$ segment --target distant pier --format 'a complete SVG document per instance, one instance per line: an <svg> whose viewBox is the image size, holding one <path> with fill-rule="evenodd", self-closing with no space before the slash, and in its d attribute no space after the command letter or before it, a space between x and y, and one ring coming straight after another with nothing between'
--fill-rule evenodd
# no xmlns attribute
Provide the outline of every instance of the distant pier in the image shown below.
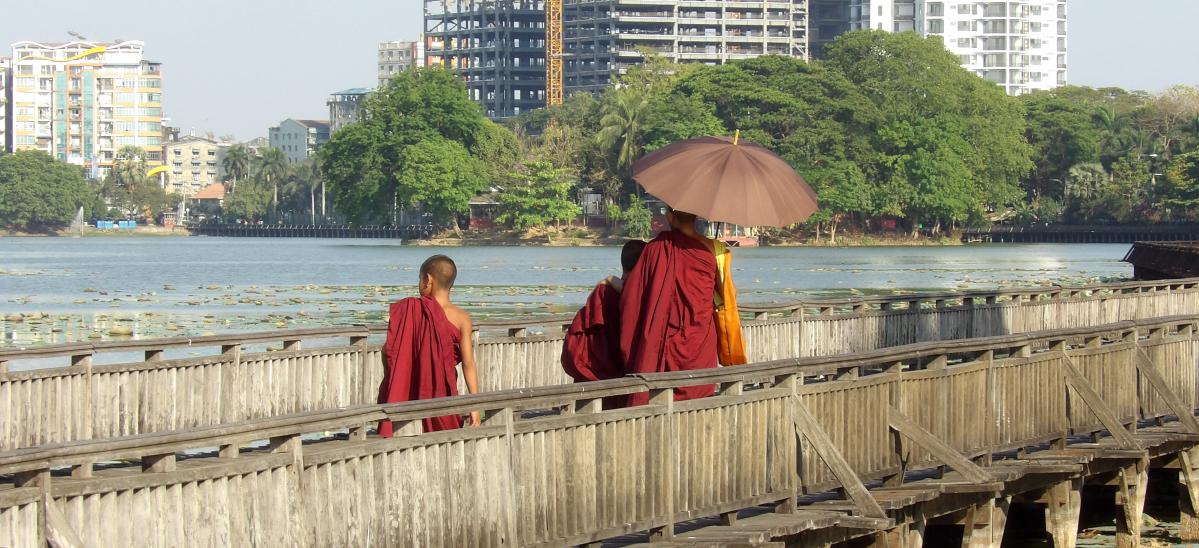
<svg viewBox="0 0 1199 548"><path fill-rule="evenodd" d="M436 230L432 225L411 225L398 227L388 226L316 225L290 224L277 225L231 224L202 224L190 228L192 235L205 236L234 237L306 238L364 238L409 240L430 238Z"/></svg>
<svg viewBox="0 0 1199 548"><path fill-rule="evenodd" d="M1183 242L1136 242L1123 260L1134 265L1134 277L1139 280L1155 280L1185 278L1199 276L1199 241L1187 241Z"/></svg>
<svg viewBox="0 0 1199 548"><path fill-rule="evenodd" d="M963 229L962 234L962 241L966 243L1131 243L1142 241L1170 241L1199 240L1199 224L1175 224L1173 225L1151 225L1129 226L1107 225L1059 225L1037 226L997 226L985 229Z"/></svg>

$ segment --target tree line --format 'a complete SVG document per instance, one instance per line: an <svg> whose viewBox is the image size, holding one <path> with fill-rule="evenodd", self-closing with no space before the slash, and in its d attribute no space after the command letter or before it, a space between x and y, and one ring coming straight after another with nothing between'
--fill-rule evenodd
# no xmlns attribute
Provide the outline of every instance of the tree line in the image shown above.
<svg viewBox="0 0 1199 548"><path fill-rule="evenodd" d="M833 238L842 228L936 233L960 227L1007 223L1142 223L1194 221L1199 213L1199 89L1182 85L1157 93L1071 86L1015 97L961 67L936 37L859 30L839 36L819 62L771 55L715 66L672 63L650 52L601 94L574 93L563 105L526 112L501 124L487 119L459 76L437 67L402 72L363 101L359 121L336 132L309 165L289 166L277 150L255 157L236 145L224 159L228 179L225 218L269 219L325 216L327 208L349 223L392 224L398 211L416 208L442 227L463 227L473 198L484 195L493 199L497 221L514 228L560 225L577 219L583 194L600 193L609 218L630 235L646 236L651 216L631 175L632 164L642 155L677 140L706 135L730 135L735 132L780 154L819 192L822 210L807 223L790 230ZM113 188L132 195L139 185L114 174Z"/></svg>

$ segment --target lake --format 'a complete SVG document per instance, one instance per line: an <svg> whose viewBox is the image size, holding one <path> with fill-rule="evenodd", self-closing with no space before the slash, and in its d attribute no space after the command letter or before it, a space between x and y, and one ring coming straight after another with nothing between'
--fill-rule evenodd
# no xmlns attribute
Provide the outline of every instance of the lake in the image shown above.
<svg viewBox="0 0 1199 548"><path fill-rule="evenodd" d="M619 247L415 247L384 240L171 237L0 238L0 347L133 337L190 336L237 331L308 327L384 321L388 302L414 294L418 265L432 253L446 253L456 260L460 270L454 299L479 318L573 312L598 280L619 273ZM1029 286L1050 283L1083 284L1131 276L1131 266L1120 262L1129 245L1021 244L1010 245L830 248L814 247L737 249L734 253L735 277L742 302L782 303L807 297Z"/></svg>

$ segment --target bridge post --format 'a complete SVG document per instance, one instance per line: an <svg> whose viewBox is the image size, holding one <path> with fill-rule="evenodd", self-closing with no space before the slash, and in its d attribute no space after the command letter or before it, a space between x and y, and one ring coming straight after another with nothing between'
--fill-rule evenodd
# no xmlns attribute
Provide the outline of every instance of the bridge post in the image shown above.
<svg viewBox="0 0 1199 548"><path fill-rule="evenodd" d="M1179 484L1180 538L1181 542L1194 542L1199 541L1199 447L1192 446L1179 453Z"/></svg>
<svg viewBox="0 0 1199 548"><path fill-rule="evenodd" d="M650 446L657 448L654 466L653 488L657 502L656 506L662 509L662 516L664 524L651 530L650 541L669 541L674 539L675 501L675 478L678 462L679 450L677 436L673 427L673 388L650 390L649 405L660 406L664 409L657 424L652 426L649 435Z"/></svg>
<svg viewBox="0 0 1199 548"><path fill-rule="evenodd" d="M1140 546L1140 530L1145 500L1145 492L1148 482L1148 464L1146 460L1142 459L1135 464L1124 467L1118 471L1116 480L1118 487L1115 497L1117 511L1116 516L1116 532L1117 548L1135 548Z"/></svg>
<svg viewBox="0 0 1199 548"><path fill-rule="evenodd" d="M1081 502L1082 478L1072 478L1058 483L1046 491L1042 498L1046 505L1045 518L1045 527L1052 537L1055 548L1074 548L1077 540Z"/></svg>
<svg viewBox="0 0 1199 548"><path fill-rule="evenodd" d="M985 503L972 506L967 510L963 533L962 548L999 548L1002 542L1011 501L1010 497L991 498Z"/></svg>

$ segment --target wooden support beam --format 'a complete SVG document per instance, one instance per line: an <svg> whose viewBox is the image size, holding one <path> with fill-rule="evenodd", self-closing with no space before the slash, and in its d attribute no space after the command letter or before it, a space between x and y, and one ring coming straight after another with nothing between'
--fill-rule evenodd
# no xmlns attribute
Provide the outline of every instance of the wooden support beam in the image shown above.
<svg viewBox="0 0 1199 548"><path fill-rule="evenodd" d="M1069 354L1063 352L1062 355L1067 383L1099 419L1102 424L1108 430L1119 447L1126 449L1141 449L1134 437L1124 426L1112 410L1102 399L1087 379L1077 368Z"/></svg>
<svg viewBox="0 0 1199 548"><path fill-rule="evenodd" d="M1179 453L1180 468L1178 479L1180 519L1180 541L1185 542L1199 542L1199 447L1192 446Z"/></svg>
<svg viewBox="0 0 1199 548"><path fill-rule="evenodd" d="M1184 402L1170 387L1158 371L1154 368L1152 360L1143 348L1137 347L1135 362L1138 370L1167 404L1182 424L1190 432L1199 433L1199 423L1196 419L1192 407Z"/></svg>
<svg viewBox="0 0 1199 548"><path fill-rule="evenodd" d="M889 410L888 421L890 427L930 452L933 456L959 473L970 482L977 483L984 483L994 481L990 474L958 452L939 438L904 415L897 409L892 406Z"/></svg>
<svg viewBox="0 0 1199 548"><path fill-rule="evenodd" d="M1116 548L1138 548L1140 544L1140 531L1145 500L1145 493L1148 481L1148 460L1142 460L1135 464L1123 468L1118 472L1119 487L1116 494Z"/></svg>
<svg viewBox="0 0 1199 548"><path fill-rule="evenodd" d="M86 548L80 537L71 526L66 517L53 499L46 496L42 501L46 518L45 527L45 534L48 545L53 548Z"/></svg>
<svg viewBox="0 0 1199 548"><path fill-rule="evenodd" d="M874 518L887 518L887 515L871 495L845 459L840 453L814 416L807 409L798 395L793 395L791 411L793 423L797 437L806 438L822 461L826 464L843 487L848 497L854 504L858 513L864 516Z"/></svg>
<svg viewBox="0 0 1199 548"><path fill-rule="evenodd" d="M1002 542L1011 500L1011 497L1002 497L989 500L985 503L972 506L968 509L963 531L962 548L1000 548Z"/></svg>
<svg viewBox="0 0 1199 548"><path fill-rule="evenodd" d="M1081 492L1083 484L1083 478L1073 478L1058 483L1046 491L1044 497L1046 503L1045 520L1046 529L1053 539L1053 547L1058 548L1075 548L1077 540L1081 505Z"/></svg>

